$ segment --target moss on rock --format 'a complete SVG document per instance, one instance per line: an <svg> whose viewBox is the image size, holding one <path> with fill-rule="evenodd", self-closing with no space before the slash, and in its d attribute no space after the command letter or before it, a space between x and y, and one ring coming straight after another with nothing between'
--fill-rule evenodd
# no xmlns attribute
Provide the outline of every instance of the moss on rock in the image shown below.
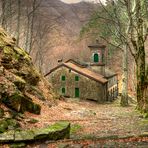
<svg viewBox="0 0 148 148"><path fill-rule="evenodd" d="M8 125L7 121L3 120L1 120L0 123L0 133L2 133L6 131L7 131L8 127Z"/></svg>
<svg viewBox="0 0 148 148"><path fill-rule="evenodd" d="M39 140L56 140L60 139L69 138L70 134L70 123L66 122L58 122L51 126L49 126L45 128L29 130L17 130L15 131L13 130L0 134L0 143L8 142L12 142L13 141L14 143L21 142L25 142Z"/></svg>
<svg viewBox="0 0 148 148"><path fill-rule="evenodd" d="M41 109L40 105L37 104L33 102L32 101L28 96L24 95L19 91L16 92L10 96L6 96L2 98L2 101L5 105L18 112L20 112L24 113L26 111L36 114L40 114Z"/></svg>
<svg viewBox="0 0 148 148"><path fill-rule="evenodd" d="M22 94L18 91L19 92L16 92L10 96L6 96L2 98L2 101L4 104L12 109L13 109L18 112L20 112L21 106L21 102L23 98L24 98Z"/></svg>

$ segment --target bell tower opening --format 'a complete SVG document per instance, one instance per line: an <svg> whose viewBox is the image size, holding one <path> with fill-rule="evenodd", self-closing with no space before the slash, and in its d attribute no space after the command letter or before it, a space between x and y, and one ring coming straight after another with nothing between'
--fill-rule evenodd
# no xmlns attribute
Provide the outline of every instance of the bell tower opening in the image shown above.
<svg viewBox="0 0 148 148"><path fill-rule="evenodd" d="M99 54L98 53L94 53L93 55L93 59L94 63L98 63L99 61Z"/></svg>

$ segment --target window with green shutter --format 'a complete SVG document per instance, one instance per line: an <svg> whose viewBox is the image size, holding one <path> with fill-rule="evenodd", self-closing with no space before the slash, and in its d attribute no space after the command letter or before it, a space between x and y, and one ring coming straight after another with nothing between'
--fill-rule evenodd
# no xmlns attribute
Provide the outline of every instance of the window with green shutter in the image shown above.
<svg viewBox="0 0 148 148"><path fill-rule="evenodd" d="M62 94L65 94L66 91L64 86L62 89Z"/></svg>
<svg viewBox="0 0 148 148"><path fill-rule="evenodd" d="M63 81L67 80L66 79L65 75L62 75L61 80Z"/></svg>
<svg viewBox="0 0 148 148"><path fill-rule="evenodd" d="M79 81L79 76L75 76L75 81Z"/></svg>
<svg viewBox="0 0 148 148"><path fill-rule="evenodd" d="M95 53L94 56L94 60L95 64L97 62L99 62L99 57L98 53Z"/></svg>

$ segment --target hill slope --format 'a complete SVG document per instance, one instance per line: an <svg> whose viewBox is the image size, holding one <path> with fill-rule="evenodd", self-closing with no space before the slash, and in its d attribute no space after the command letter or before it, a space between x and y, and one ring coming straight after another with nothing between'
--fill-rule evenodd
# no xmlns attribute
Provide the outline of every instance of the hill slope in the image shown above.
<svg viewBox="0 0 148 148"><path fill-rule="evenodd" d="M36 114L40 114L42 110L42 107L48 106L52 106L54 103L54 95L52 92L51 86L36 69L33 64L30 56L22 49L15 44L15 39L10 38L5 31L1 28L0 29L0 102L0 122L2 121L3 123L3 119L14 118L14 113L16 117L20 113L28 112ZM1 129L3 129L4 128L0 126L0 133L1 131L2 133ZM1 122L0 124L1 125L3 125Z"/></svg>

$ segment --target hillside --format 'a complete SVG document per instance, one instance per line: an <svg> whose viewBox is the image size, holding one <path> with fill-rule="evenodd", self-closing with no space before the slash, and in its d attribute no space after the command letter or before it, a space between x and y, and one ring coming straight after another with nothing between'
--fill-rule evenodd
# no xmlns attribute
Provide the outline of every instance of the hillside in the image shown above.
<svg viewBox="0 0 148 148"><path fill-rule="evenodd" d="M62 58L64 59L68 59L72 57L75 58L79 58L81 52L81 56L85 57L85 52L83 52L87 47L88 41L91 42L87 39L85 39L81 41L79 39L79 35L81 28L89 19L92 13L96 8L96 5L91 3L84 2L73 4L67 4L58 0L42 0L40 5L35 13L34 23L34 27L33 36L35 37L33 41L33 46L31 52L31 56L33 57L33 61L36 65L43 73L47 73L53 66L57 65L57 60ZM21 47L25 47L26 32L25 32L21 34L20 45ZM23 15L21 17L22 30L25 30L27 26L26 25L27 21L25 16ZM24 0L22 3L22 14L26 14L26 8L25 8L28 4L28 0ZM13 29L15 32L15 25ZM14 22L16 21L14 17Z"/></svg>
<svg viewBox="0 0 148 148"><path fill-rule="evenodd" d="M22 49L16 45L15 40L15 39L10 37L1 27L0 30L0 101L1 99L0 106L0 133L4 132L5 130L9 129L9 125L10 123L11 128L16 128L18 124L17 122L18 120L19 124L24 124L29 127L29 123L24 120L29 120L32 116L34 114L38 114L36 115L42 114L42 108L48 108L55 104L54 97L51 86L36 69L33 64L32 61L31 57ZM31 113L30 115L25 117L22 113L27 113L25 112Z"/></svg>

